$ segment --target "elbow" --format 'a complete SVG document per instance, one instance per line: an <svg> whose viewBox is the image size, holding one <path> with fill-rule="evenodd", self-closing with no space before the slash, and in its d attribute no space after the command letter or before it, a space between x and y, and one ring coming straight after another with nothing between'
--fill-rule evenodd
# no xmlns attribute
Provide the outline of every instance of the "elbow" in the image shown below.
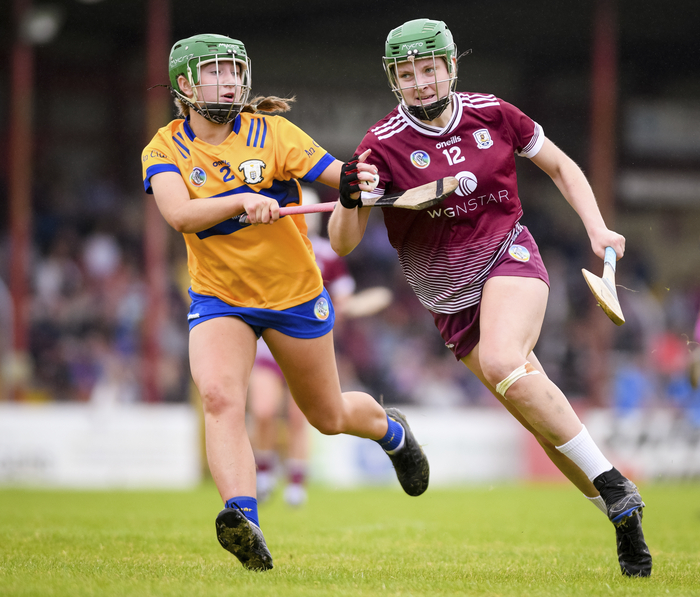
<svg viewBox="0 0 700 597"><path fill-rule="evenodd" d="M341 257L347 256L354 249L356 245L349 243L345 242L341 242L336 238L330 238L330 243L332 248L335 253Z"/></svg>

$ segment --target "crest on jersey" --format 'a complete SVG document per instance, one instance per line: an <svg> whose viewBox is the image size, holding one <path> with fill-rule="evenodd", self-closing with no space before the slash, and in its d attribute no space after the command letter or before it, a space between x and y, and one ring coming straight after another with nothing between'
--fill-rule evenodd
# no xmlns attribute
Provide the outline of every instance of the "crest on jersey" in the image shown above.
<svg viewBox="0 0 700 597"><path fill-rule="evenodd" d="M198 167L194 167L189 177L190 181L194 186L199 187L203 186L206 182L207 178L206 172L202 168Z"/></svg>
<svg viewBox="0 0 700 597"><path fill-rule="evenodd" d="M263 181L263 177L262 170L267 167L264 161L257 159L253 159L242 162L237 169L242 172L244 176L244 182L247 184L257 184Z"/></svg>
<svg viewBox="0 0 700 597"><path fill-rule="evenodd" d="M525 262L529 261L530 257L529 251L525 247L521 245L513 244L509 249L510 256L518 261Z"/></svg>
<svg viewBox="0 0 700 597"><path fill-rule="evenodd" d="M493 145L493 141L488 130L484 128L476 131L473 134L479 149L488 149Z"/></svg>
<svg viewBox="0 0 700 597"><path fill-rule="evenodd" d="M428 153L422 150L418 150L413 152L410 156L411 163L416 167L420 169L426 169L430 164L430 157Z"/></svg>
<svg viewBox="0 0 700 597"><path fill-rule="evenodd" d="M320 297L316 302L314 308L314 314L318 319L323 321L327 320L330 314L330 309L328 301L324 297Z"/></svg>

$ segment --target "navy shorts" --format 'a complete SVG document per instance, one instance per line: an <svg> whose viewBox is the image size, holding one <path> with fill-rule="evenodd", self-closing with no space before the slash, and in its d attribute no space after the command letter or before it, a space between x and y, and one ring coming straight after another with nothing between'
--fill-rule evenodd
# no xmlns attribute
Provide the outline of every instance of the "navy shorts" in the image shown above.
<svg viewBox="0 0 700 597"><path fill-rule="evenodd" d="M188 316L189 327L190 331L198 324L213 318L234 316L243 320L252 328L259 339L265 329L272 328L286 335L297 338L315 338L323 336L332 330L335 319L334 309L328 291L324 288L321 294L308 302L283 310L278 310L258 308L247 308L231 306L217 297L199 294L189 290L189 294L192 300Z"/></svg>
<svg viewBox="0 0 700 597"><path fill-rule="evenodd" d="M510 247L495 264L487 276L487 280L496 276L510 276L539 278L549 285L548 275L537 246L527 228L523 226L523 230L518 236ZM479 319L480 315L480 302L457 313L451 314L432 313L435 324L447 346L459 360L468 355L478 344L480 337Z"/></svg>

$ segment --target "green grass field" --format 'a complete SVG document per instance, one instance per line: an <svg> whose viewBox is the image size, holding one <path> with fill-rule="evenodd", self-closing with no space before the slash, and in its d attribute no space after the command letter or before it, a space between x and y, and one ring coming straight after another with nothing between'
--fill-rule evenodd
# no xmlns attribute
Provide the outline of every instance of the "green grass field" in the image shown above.
<svg viewBox="0 0 700 597"><path fill-rule="evenodd" d="M227 596L472 595L509 596L598 595L681 596L700 595L700 484L656 485L641 487L646 502L645 533L655 562L651 579L622 578L615 556L614 529L599 512L574 490L565 485L503 486L443 490L433 489L420 498L409 498L396 489L340 491L311 487L309 504L298 510L290 510L278 496L261 508L261 523L275 561L275 569L265 573L248 572L215 541L214 519L221 506L214 486L207 484L196 490L177 492L108 492L0 489L0 596Z"/></svg>

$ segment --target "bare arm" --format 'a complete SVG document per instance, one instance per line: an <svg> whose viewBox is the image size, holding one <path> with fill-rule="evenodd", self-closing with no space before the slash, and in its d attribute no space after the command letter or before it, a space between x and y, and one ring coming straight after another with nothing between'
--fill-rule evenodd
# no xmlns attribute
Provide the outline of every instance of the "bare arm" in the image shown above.
<svg viewBox="0 0 700 597"><path fill-rule="evenodd" d="M332 248L339 256L344 256L350 253L359 243L363 237L367 224L371 208L361 208L347 209L339 203L331 215L328 226L328 233ZM336 159L319 177L319 181L334 187L338 188L341 171L342 163ZM366 150L360 157L360 162L358 166L360 180L371 180L373 175L378 171L375 166L363 163L370 154L370 150ZM363 190L370 190L366 186ZM353 199L359 195L352 195Z"/></svg>
<svg viewBox="0 0 700 597"><path fill-rule="evenodd" d="M582 220L590 240L592 251L603 260L606 246L612 246L616 253L619 260L623 255L625 248L625 238L621 235L608 229L602 217L592 190L584 174L578 165L553 143L549 139L545 139L543 146L536 156L532 157L533 162L551 177L557 187Z"/></svg>
<svg viewBox="0 0 700 597"><path fill-rule="evenodd" d="M185 184L180 175L174 172L163 172L152 176L151 181L154 196L159 209L166 221L177 231L183 233L194 233L204 230L246 211L251 224L272 223L279 218L279 205L274 199L255 193L244 193L223 197L216 197L192 200Z"/></svg>

